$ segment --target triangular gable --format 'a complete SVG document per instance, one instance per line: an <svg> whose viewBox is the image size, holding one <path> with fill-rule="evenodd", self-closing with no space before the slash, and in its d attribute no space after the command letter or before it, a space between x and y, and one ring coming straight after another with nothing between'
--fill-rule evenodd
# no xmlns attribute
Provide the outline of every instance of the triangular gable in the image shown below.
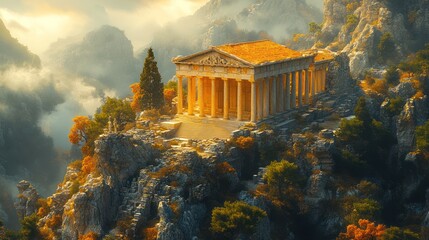
<svg viewBox="0 0 429 240"><path fill-rule="evenodd" d="M214 66L225 66L246 67L250 67L253 65L249 63L236 57L220 51L213 48L208 50L196 53L188 56L180 57L173 59L173 63L178 64L178 63L189 64L203 65Z"/></svg>

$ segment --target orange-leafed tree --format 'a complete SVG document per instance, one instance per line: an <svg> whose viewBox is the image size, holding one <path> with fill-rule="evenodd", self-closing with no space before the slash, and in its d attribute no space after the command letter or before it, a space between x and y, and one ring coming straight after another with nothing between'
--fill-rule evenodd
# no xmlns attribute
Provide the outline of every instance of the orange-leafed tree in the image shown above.
<svg viewBox="0 0 429 240"><path fill-rule="evenodd" d="M142 111L141 104L142 98L142 94L141 90L140 83L133 83L135 84L130 85L131 90L133 94L133 100L131 103L131 107L133 111L137 113L138 112Z"/></svg>
<svg viewBox="0 0 429 240"><path fill-rule="evenodd" d="M97 234L93 232L89 232L84 235L79 236L79 238L77 239L82 240L97 240L98 238L98 234Z"/></svg>
<svg viewBox="0 0 429 240"><path fill-rule="evenodd" d="M375 222L371 222L368 220L364 219L360 219L358 225L359 226L357 226L353 224L347 226L347 230L346 233L342 233L338 236L337 240L376 240L380 238L384 233L386 229L385 225L381 224L378 224L378 226Z"/></svg>
<svg viewBox="0 0 429 240"><path fill-rule="evenodd" d="M82 142L87 142L87 130L90 124L91 124L91 120L88 117L84 116L76 116L73 120L74 124L70 130L69 135L68 134L69 139L72 144L78 144Z"/></svg>
<svg viewBox="0 0 429 240"><path fill-rule="evenodd" d="M93 173L96 169L97 162L95 158L91 156L87 156L83 158L82 163L82 169L81 167L82 172L86 175L90 173Z"/></svg>
<svg viewBox="0 0 429 240"><path fill-rule="evenodd" d="M165 102L166 104L171 105L172 101L176 96L177 94L176 95L176 90L172 88L165 88L163 94L164 92L164 96Z"/></svg>

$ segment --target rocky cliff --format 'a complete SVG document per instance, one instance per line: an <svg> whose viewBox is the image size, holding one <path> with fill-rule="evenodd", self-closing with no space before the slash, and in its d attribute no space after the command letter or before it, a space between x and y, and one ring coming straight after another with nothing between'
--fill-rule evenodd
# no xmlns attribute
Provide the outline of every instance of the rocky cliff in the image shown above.
<svg viewBox="0 0 429 240"><path fill-rule="evenodd" d="M428 12L426 10L429 6L427 1L423 0L403 2L399 1L367 0L360 1L324 0L324 21L320 35L318 45L325 46L332 50L344 52L349 56L351 72L353 77L359 77L369 68L394 63L399 59L420 48L429 40L428 30L429 30ZM383 51L387 45L389 49L387 53Z"/></svg>
<svg viewBox="0 0 429 240"><path fill-rule="evenodd" d="M192 239L201 235L214 202L220 201L230 194L237 194L239 180L237 171L224 161L242 166L241 161L246 161L234 147L223 140L184 141L161 139L155 131L134 129L122 134L113 134L103 135L97 140L93 159L96 163L95 171L84 175L80 169L84 162L73 163L68 168L63 181L59 186L55 194L47 198L47 203L39 213L43 213L38 225L45 235L55 239L77 239L87 234L94 233L98 236L108 236L118 239L142 239L149 230L157 232L157 239ZM267 217L256 233L259 239L269 239L269 222ZM253 205L263 207L263 201L248 195L243 195L240 199ZM17 203L17 207L26 213L30 201L23 197L21 201ZM29 191L27 185L23 184L23 191ZM265 134L260 132L247 132L247 134Z"/></svg>

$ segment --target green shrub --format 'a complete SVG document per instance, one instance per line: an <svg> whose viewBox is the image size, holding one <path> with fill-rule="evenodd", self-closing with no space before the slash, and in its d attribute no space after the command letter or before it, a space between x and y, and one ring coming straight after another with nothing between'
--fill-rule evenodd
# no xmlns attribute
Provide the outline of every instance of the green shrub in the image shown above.
<svg viewBox="0 0 429 240"><path fill-rule="evenodd" d="M419 240L420 238L418 234L411 231L407 229L402 229L398 227L389 227L391 228L387 228L384 233L381 237L380 239L383 240Z"/></svg>
<svg viewBox="0 0 429 240"><path fill-rule="evenodd" d="M346 221L350 224L357 224L360 219L375 220L380 212L381 208L380 204L375 200L367 198L363 199L355 198L349 198L351 199L347 199L343 206L346 213L345 218Z"/></svg>
<svg viewBox="0 0 429 240"><path fill-rule="evenodd" d="M386 32L381 37L379 42L377 46L379 53L379 59L380 63L395 63L396 51L395 43L390 33Z"/></svg>
<svg viewBox="0 0 429 240"><path fill-rule="evenodd" d="M389 85L394 86L398 85L400 81L400 74L397 68L397 66L392 66L390 67L389 67L384 75L384 78Z"/></svg>
<svg viewBox="0 0 429 240"><path fill-rule="evenodd" d="M350 14L348 15L347 16L346 22L345 26L347 31L351 31L356 28L357 24L359 23L359 20L358 16L357 16L353 14Z"/></svg>
<svg viewBox="0 0 429 240"><path fill-rule="evenodd" d="M213 209L212 213L211 224L210 228L212 232L217 233L230 238L240 233L245 234L251 234L255 231L257 226L262 219L267 216L266 212L261 209L257 207L253 206L241 201L235 202L225 202L223 207L218 207Z"/></svg>
<svg viewBox="0 0 429 240"><path fill-rule="evenodd" d="M416 140L417 148L422 151L429 152L429 122L428 120L425 124L416 128Z"/></svg>
<svg viewBox="0 0 429 240"><path fill-rule="evenodd" d="M303 182L303 178L301 176L297 165L285 160L279 162L273 161L269 166L268 164L264 178L266 180L271 191L278 195L282 199L286 190L290 187L296 186Z"/></svg>
<svg viewBox="0 0 429 240"><path fill-rule="evenodd" d="M400 114L405 104L405 102L401 97L398 97L390 99L390 102L386 108L387 111L390 117L392 117Z"/></svg>

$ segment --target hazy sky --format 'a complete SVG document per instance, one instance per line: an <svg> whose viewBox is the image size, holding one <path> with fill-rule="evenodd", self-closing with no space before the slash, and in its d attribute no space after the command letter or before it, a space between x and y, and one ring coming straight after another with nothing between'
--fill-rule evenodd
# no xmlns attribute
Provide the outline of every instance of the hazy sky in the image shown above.
<svg viewBox="0 0 429 240"><path fill-rule="evenodd" d="M191 14L209 0L0 0L0 17L11 32L14 37L18 38L20 42L29 47L29 49L37 54L43 53L48 47L53 42L60 38L64 38L85 33L104 24L109 24L124 30L127 37L131 39L136 49L141 48L150 41L153 33L157 28L180 17Z"/></svg>

